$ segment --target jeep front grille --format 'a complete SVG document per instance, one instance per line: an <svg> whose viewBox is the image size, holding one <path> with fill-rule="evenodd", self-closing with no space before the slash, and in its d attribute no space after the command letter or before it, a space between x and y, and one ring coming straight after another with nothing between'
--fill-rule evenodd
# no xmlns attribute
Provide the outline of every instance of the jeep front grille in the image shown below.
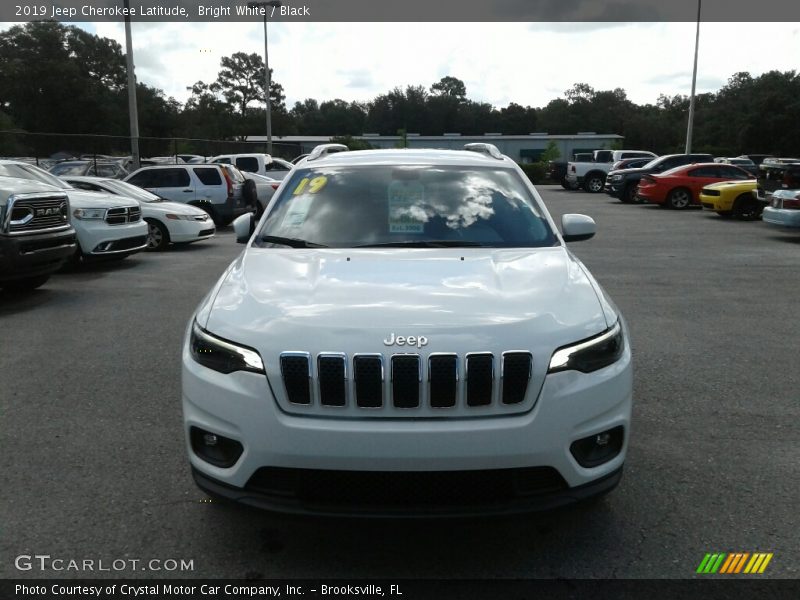
<svg viewBox="0 0 800 600"><path fill-rule="evenodd" d="M532 376L532 354L527 351L508 351L497 356L488 352L469 353L461 356L454 353L432 353L426 356L412 353L400 353L386 356L381 354L355 354L349 357L343 353L326 352L313 356L307 352L293 351L280 354L280 388L273 390L291 411L319 413L331 416L451 416L455 412L469 416L480 414L505 414L529 409L533 402L526 403ZM341 413L330 412L331 408L344 409Z"/></svg>
<svg viewBox="0 0 800 600"><path fill-rule="evenodd" d="M118 208L107 209L105 221L110 225L118 225L128 223L138 222L141 218L141 208L137 206L136 207Z"/></svg>
<svg viewBox="0 0 800 600"><path fill-rule="evenodd" d="M11 234L21 234L42 231L65 229L69 227L69 204L65 194L49 194L43 195L22 194L10 196L7 208L8 214L1 228Z"/></svg>

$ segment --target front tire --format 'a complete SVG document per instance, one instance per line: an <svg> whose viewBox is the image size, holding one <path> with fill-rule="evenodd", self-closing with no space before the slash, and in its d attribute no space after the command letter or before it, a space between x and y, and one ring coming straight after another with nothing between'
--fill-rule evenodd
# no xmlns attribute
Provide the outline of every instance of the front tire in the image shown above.
<svg viewBox="0 0 800 600"><path fill-rule="evenodd" d="M692 201L691 192L685 188L676 188L669 193L667 200L667 204L671 209L680 210L688 208Z"/></svg>
<svg viewBox="0 0 800 600"><path fill-rule="evenodd" d="M761 214L761 205L751 197L746 194L744 194L736 199L733 209L733 214L737 219L750 221L753 220L757 220Z"/></svg>
<svg viewBox="0 0 800 600"><path fill-rule="evenodd" d="M146 220L148 227L147 250L152 251L163 251L169 246L170 240L169 233L166 227L158 221L154 219L148 219Z"/></svg>
<svg viewBox="0 0 800 600"><path fill-rule="evenodd" d="M598 193L602 191L604 187L605 181L605 175L598 173L591 173L586 176L584 183L584 191L591 193Z"/></svg>
<svg viewBox="0 0 800 600"><path fill-rule="evenodd" d="M42 275L13 280L1 283L0 285L6 292L13 293L23 293L31 291L41 286L49 279L50 275Z"/></svg>
<svg viewBox="0 0 800 600"><path fill-rule="evenodd" d="M633 184L629 184L624 188L620 198L621 202L629 204L636 202L637 198L637 191L638 185L634 183Z"/></svg>

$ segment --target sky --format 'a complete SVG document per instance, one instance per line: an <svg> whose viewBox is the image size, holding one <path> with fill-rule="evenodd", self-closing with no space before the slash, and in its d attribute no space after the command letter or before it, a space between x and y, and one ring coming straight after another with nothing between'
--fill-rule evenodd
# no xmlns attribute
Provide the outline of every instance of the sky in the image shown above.
<svg viewBox="0 0 800 600"><path fill-rule="evenodd" d="M444 76L451 75L465 81L468 97L501 108L512 102L540 108L578 82L588 83L597 90L623 88L635 103L654 103L660 94L690 94L696 23L281 23L269 24L269 62L274 80L283 85L288 107L306 98L366 101L397 86L422 85L427 88ZM208 83L216 80L220 59L238 51L264 53L264 40L262 23L132 23L132 32L137 78L182 102L190 96L186 88L200 79ZM800 23L701 23L697 93L717 91L736 72L747 71L755 75L771 70L796 70L800 47ZM123 23L98 22L77 24L93 33L116 40L125 46Z"/></svg>

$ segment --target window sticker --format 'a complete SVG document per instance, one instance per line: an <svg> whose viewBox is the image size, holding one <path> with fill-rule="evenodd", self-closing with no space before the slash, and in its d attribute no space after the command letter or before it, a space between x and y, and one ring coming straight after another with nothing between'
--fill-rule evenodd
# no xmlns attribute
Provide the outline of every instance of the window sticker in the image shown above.
<svg viewBox="0 0 800 600"><path fill-rule="evenodd" d="M424 186L416 181L403 181L395 180L388 186L388 203L389 233L424 233L424 225L428 218L422 204L424 200Z"/></svg>
<svg viewBox="0 0 800 600"><path fill-rule="evenodd" d="M291 229L295 229L300 227L304 224L314 200L314 197L310 195L303 196L291 199L288 204L288 208L281 222L281 228Z"/></svg>
<svg viewBox="0 0 800 600"><path fill-rule="evenodd" d="M307 177L303 178L298 184L293 192L294 197L306 193L315 194L322 190L327 183L327 177L323 176L318 176L310 179Z"/></svg>

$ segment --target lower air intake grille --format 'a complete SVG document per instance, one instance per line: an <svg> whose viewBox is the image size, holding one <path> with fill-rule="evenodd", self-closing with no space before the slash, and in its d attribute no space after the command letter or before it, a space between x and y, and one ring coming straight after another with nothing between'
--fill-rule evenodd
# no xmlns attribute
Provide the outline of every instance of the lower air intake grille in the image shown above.
<svg viewBox="0 0 800 600"><path fill-rule="evenodd" d="M401 472L369 471L347 471L262 467L247 482L246 489L258 493L316 503L383 506L433 505L467 505L499 502L556 492L568 488L558 471L550 467L539 467L469 471Z"/></svg>

